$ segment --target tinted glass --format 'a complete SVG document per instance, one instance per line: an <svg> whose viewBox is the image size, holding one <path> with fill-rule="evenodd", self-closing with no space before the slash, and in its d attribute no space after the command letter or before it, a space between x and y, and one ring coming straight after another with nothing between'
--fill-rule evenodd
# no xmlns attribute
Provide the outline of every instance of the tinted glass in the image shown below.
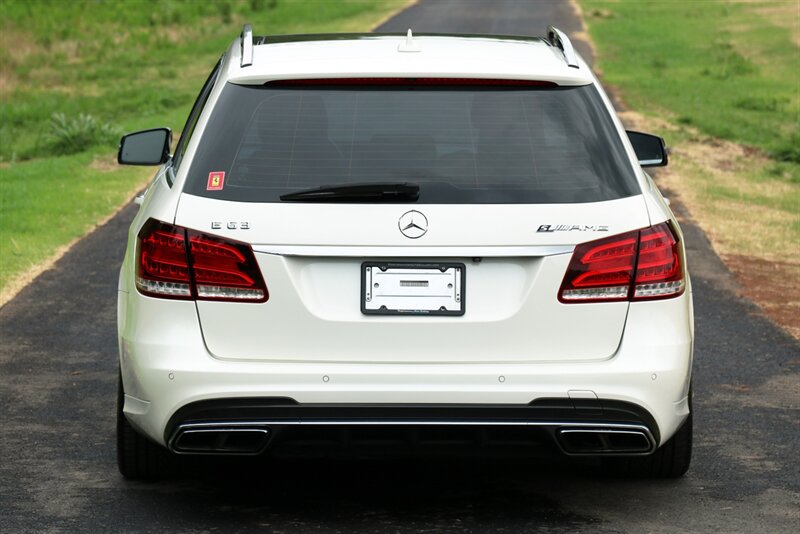
<svg viewBox="0 0 800 534"><path fill-rule="evenodd" d="M173 158L173 168L177 170L183 160L183 156L188 142L192 135L200 114L210 94L215 82L221 66L221 61L219 61L208 77L195 102L185 124Z"/></svg>
<svg viewBox="0 0 800 534"><path fill-rule="evenodd" d="M326 185L384 182L412 182L420 185L419 203L566 203L611 200L640 193L617 132L594 87L559 87L511 88L403 86L377 87L300 87L240 86L227 84L210 118L191 166L185 191L192 194L237 201L279 202L280 194Z"/></svg>

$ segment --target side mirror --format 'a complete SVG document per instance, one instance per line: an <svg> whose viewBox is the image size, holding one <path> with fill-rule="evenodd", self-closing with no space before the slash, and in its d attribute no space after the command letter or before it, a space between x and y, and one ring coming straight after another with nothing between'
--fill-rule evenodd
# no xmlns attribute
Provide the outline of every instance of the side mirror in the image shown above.
<svg viewBox="0 0 800 534"><path fill-rule="evenodd" d="M118 163L130 165L157 165L165 163L169 158L172 133L169 128L156 128L127 134L121 138L118 153Z"/></svg>
<svg viewBox="0 0 800 534"><path fill-rule="evenodd" d="M628 131L626 132L636 154L639 164L643 167L667 166L668 162L668 157L664 139L658 136L634 131Z"/></svg>

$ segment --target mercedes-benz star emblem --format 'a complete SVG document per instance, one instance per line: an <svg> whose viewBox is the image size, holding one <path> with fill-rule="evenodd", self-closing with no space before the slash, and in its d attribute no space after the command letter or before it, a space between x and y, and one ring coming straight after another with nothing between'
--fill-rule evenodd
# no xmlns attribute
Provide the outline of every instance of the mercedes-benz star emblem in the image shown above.
<svg viewBox="0 0 800 534"><path fill-rule="evenodd" d="M413 210L405 213L399 218L398 226L402 234L411 239L416 239L422 236L427 232L428 226L428 220L423 213Z"/></svg>

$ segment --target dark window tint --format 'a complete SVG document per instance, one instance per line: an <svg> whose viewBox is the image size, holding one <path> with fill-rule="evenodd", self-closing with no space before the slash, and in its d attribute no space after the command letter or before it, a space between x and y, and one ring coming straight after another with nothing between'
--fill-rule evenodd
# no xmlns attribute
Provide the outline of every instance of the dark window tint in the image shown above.
<svg viewBox="0 0 800 534"><path fill-rule="evenodd" d="M186 191L193 194L238 201L278 202L281 194L326 185L384 182L407 182L420 184L419 203L557 203L602 201L630 196L639 192L633 172L612 122L595 89L590 86L564 88L406 87L298 87L240 86L229 84L224 90L205 131L190 170ZM209 174L225 172L224 188L210 187Z"/></svg>
<svg viewBox="0 0 800 534"><path fill-rule="evenodd" d="M173 169L177 171L183 159L184 154L189 141L193 133L200 114L212 90L218 74L221 64L221 59L210 74L199 94L188 117L183 129L173 157Z"/></svg>

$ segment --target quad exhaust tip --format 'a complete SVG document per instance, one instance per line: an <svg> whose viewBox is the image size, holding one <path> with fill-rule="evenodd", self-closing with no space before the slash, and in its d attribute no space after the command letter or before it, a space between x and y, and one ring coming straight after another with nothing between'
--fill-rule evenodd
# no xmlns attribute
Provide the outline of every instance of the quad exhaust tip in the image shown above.
<svg viewBox="0 0 800 534"><path fill-rule="evenodd" d="M264 426L258 426L246 427L222 425L218 426L210 425L186 425L179 428L175 436L170 443L170 449L174 452L180 454L224 454L253 455L258 454L264 450L271 434L270 429Z"/></svg>
<svg viewBox="0 0 800 534"><path fill-rule="evenodd" d="M192 423L179 426L169 444L170 450L178 454L256 455L264 451L272 434L272 430L267 424L255 423ZM564 426L555 428L556 441L564 453L571 455L648 454L654 451L656 447L653 437L645 427L633 426L622 428L594 427L570 427Z"/></svg>
<svg viewBox="0 0 800 534"><path fill-rule="evenodd" d="M647 454L654 450L654 442L645 430L630 429L582 428L560 428L557 432L557 441L565 453L570 454Z"/></svg>

